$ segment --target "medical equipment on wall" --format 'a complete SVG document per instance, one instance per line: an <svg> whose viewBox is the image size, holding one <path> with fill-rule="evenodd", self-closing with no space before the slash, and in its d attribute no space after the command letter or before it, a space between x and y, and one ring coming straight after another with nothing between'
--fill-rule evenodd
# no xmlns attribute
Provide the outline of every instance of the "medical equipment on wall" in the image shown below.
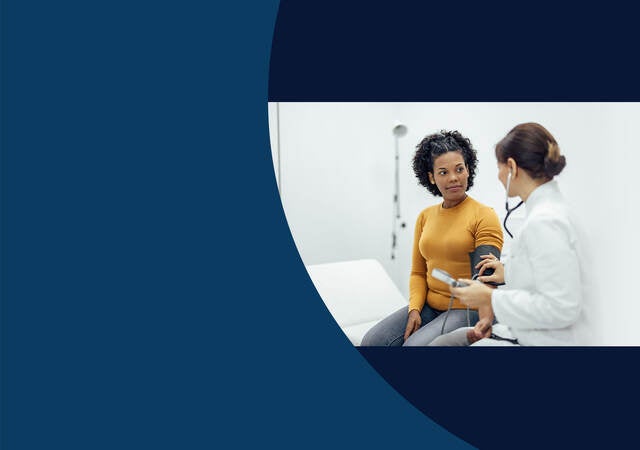
<svg viewBox="0 0 640 450"><path fill-rule="evenodd" d="M407 127L400 122L396 122L391 130L394 136L395 146L395 160L394 183L393 208L392 230L391 259L395 261L395 251L397 244L398 235L397 230L398 222L401 216L400 214L399 183L399 138L405 136L407 133ZM400 226L404 228L405 224L402 222Z"/></svg>

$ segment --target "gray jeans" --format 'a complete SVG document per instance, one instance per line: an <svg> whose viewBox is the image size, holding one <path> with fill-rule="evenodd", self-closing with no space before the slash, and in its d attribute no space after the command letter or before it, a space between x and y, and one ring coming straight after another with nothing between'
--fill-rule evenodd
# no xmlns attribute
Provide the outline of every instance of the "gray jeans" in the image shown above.
<svg viewBox="0 0 640 450"><path fill-rule="evenodd" d="M471 327L463 327L438 337L428 344L430 346L505 346L516 346L519 345L507 340L501 340L489 338L485 338L477 341L470 345L467 336L467 332L473 328Z"/></svg>
<svg viewBox="0 0 640 450"><path fill-rule="evenodd" d="M427 346L436 338L441 335L442 326L445 322L444 334L468 325L467 320L467 309L453 309L449 313L435 310L425 304L420 314L423 325L404 342L404 337L408 316L408 308L404 307L385 318L372 327L363 338L360 346ZM478 320L477 311L469 310L469 323L473 327Z"/></svg>

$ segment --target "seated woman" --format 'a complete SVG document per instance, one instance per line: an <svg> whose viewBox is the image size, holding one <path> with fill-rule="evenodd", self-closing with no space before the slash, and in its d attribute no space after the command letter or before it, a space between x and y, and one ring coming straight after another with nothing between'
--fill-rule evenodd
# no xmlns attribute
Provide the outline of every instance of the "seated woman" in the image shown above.
<svg viewBox="0 0 640 450"><path fill-rule="evenodd" d="M453 301L446 284L432 277L431 273L434 268L443 269L455 277L471 277L472 266L470 259L474 253L492 254L499 258L503 242L501 225L494 210L469 197L466 192L473 184L477 162L476 152L469 140L456 131L443 131L425 137L418 145L413 161L413 169L420 183L433 195L443 197L443 202L425 209L418 215L414 234L409 305L386 317L368 331L361 342L361 346L425 346L442 333L456 329L467 324L474 325L480 317L490 322L493 318L489 307L469 309L459 301Z"/></svg>
<svg viewBox="0 0 640 450"><path fill-rule="evenodd" d="M579 343L576 334L583 296L577 232L554 177L562 171L566 163L553 136L541 124L525 123L515 127L495 146L499 170L498 177L505 187L508 197L519 196L526 205L526 219L513 244L508 262L505 266L495 257L486 254L477 266L481 275L488 268L494 269L493 275L477 277L481 281L459 280L470 285L466 287L451 288L451 292L467 306L481 308L492 308L498 324L479 323L475 328L462 328L434 340L430 345L540 345L549 346L572 345ZM494 290L480 282L506 282L506 286Z"/></svg>

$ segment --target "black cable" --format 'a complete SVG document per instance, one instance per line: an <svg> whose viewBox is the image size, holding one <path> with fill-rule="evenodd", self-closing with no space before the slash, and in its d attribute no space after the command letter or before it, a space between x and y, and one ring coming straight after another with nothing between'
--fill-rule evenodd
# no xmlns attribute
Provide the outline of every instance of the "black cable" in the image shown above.
<svg viewBox="0 0 640 450"><path fill-rule="evenodd" d="M455 295L451 294L449 305L446 313L445 318L442 325L441 331L441 335L443 334L446 322L454 300L454 296Z"/></svg>
<svg viewBox="0 0 640 450"><path fill-rule="evenodd" d="M508 203L507 201L506 203L506 207L507 213L503 222L503 226L505 230L509 235L512 239L513 237L512 233L511 233L508 229L506 225L507 220L511 213L521 206L524 202L521 200L514 208L510 209L509 210Z"/></svg>

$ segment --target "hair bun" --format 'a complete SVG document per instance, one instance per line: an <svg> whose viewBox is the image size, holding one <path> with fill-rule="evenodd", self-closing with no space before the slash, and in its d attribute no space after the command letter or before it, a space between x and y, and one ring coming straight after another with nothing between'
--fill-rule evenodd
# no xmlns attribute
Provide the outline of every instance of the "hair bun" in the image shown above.
<svg viewBox="0 0 640 450"><path fill-rule="evenodd" d="M562 172L566 164L566 160L565 156L561 155L555 155L558 156L554 159L548 156L544 158L544 173L548 178L552 178Z"/></svg>
<svg viewBox="0 0 640 450"><path fill-rule="evenodd" d="M514 159L517 165L528 173L534 179L543 178L549 180L562 171L566 164L566 158L560 154L559 147L555 139L548 130L538 123L530 122L520 124L514 127L495 147L496 157L499 162L505 164L509 158Z"/></svg>
<svg viewBox="0 0 640 450"><path fill-rule="evenodd" d="M558 145L555 141L548 141L547 148L547 154L544 159L544 172L547 177L551 178L558 174L562 171L566 164L566 160L564 156L560 155L560 151Z"/></svg>

